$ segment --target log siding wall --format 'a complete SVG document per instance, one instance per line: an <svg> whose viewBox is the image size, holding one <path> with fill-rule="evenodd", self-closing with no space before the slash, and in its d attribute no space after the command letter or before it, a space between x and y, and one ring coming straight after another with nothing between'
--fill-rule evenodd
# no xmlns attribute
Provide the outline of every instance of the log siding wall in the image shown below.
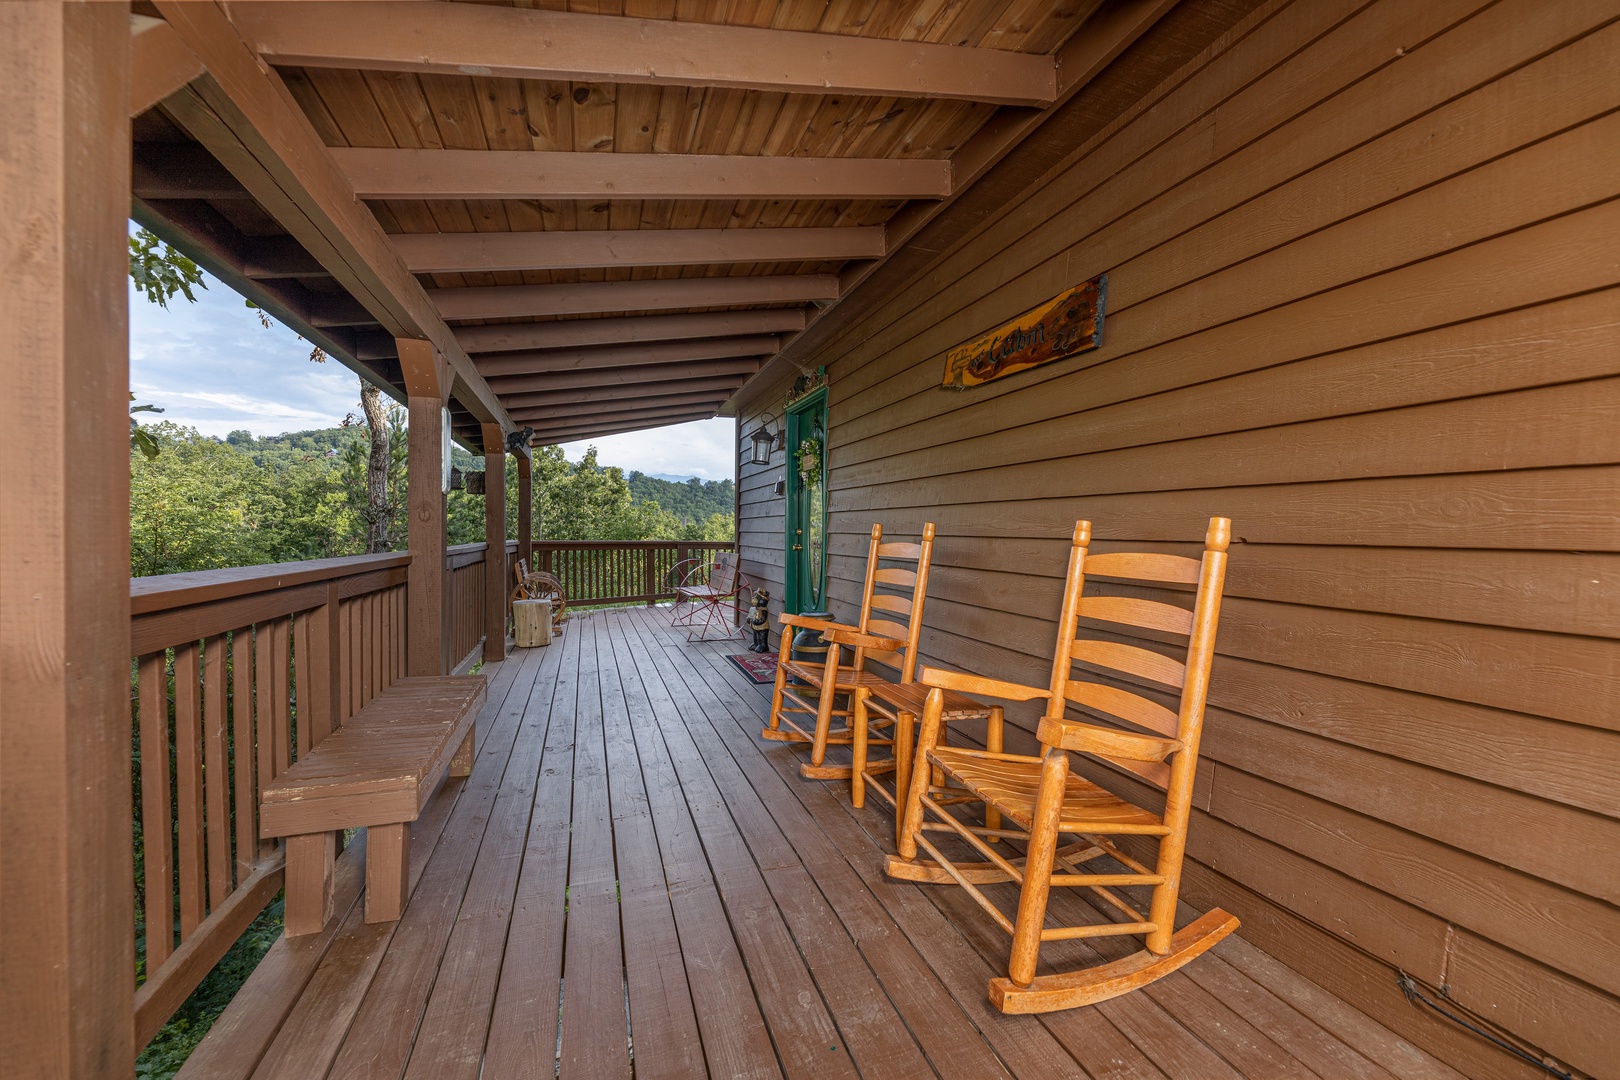
<svg viewBox="0 0 1620 1080"><path fill-rule="evenodd" d="M1403 999L1397 968L1560 1062L1602 1077L1620 1062L1620 376L1620 3L1615 0L1277 0L1262 7L808 360L829 368L833 609L850 615L871 521L906 536L931 519L940 526L923 649L928 662L1044 684L1068 533L1082 515L1095 521L1099 547L1194 552L1210 514L1231 515L1236 527L1188 874L1190 903L1227 906L1244 920L1243 935L1475 1078L1544 1076ZM947 349L1101 271L1109 274L1106 337L1102 349L958 394L938 390ZM742 455L739 539L745 573L781 596L783 455L755 468ZM742 410L742 432L781 416L784 385L761 387ZM1141 793L1134 778L1106 774L1103 783Z"/></svg>

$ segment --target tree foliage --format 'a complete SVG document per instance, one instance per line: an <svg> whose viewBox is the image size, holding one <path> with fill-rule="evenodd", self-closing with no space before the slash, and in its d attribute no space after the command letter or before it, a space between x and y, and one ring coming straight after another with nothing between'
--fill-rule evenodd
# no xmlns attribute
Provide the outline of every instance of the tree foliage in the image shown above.
<svg viewBox="0 0 1620 1080"><path fill-rule="evenodd" d="M192 260L144 228L138 228L128 239L129 257L129 274L136 290L161 307L167 308L169 300L179 293L192 303L197 300L192 288L207 289L202 270Z"/></svg>
<svg viewBox="0 0 1620 1080"><path fill-rule="evenodd" d="M168 421L140 428L162 452L153 458L131 452L131 573L138 576L365 553L372 519L368 496L369 430L365 423L258 438L241 429L220 440ZM617 467L601 465L594 447L579 462L569 463L557 447L538 448L533 455L535 539L731 541L734 531L730 504L699 519L690 508L684 517L635 495L629 478ZM390 550L406 547L407 445L404 410L391 403L384 411L389 431L386 520L380 522ZM452 490L448 499L450 543L483 541L485 497ZM506 459L507 537L517 537L517 472L515 460ZM453 463L465 472L482 469L483 460L457 448ZM730 482L694 482L701 487L722 489L729 501ZM692 485L668 484L692 492Z"/></svg>

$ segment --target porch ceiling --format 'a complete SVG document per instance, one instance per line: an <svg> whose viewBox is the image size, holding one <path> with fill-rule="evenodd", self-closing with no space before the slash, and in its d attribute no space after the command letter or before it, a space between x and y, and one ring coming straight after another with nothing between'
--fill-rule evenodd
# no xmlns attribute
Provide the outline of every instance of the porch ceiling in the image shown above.
<svg viewBox="0 0 1620 1080"><path fill-rule="evenodd" d="M898 0L880 5L779 0L748 4L631 0L621 16L568 12L566 0L512 6L466 3L270 4L235 0L214 25L226 48L258 55L266 80L329 151L321 165L374 215L398 264L413 276L459 356L457 394L523 408L540 444L565 436L561 392L599 386L627 429L646 424L644 373L667 383L688 363L716 394L679 414L714 415L756 372L837 308L855 286L1165 13L1175 1ZM293 223L200 129L185 86L222 46L172 3L136 4L136 10L177 20L137 51L136 110L134 159L135 214L326 349L399 393L403 382L393 343L400 334ZM560 382L512 379L509 390L482 381L497 371L504 377L570 373ZM458 436L478 443L476 408L457 413Z"/></svg>

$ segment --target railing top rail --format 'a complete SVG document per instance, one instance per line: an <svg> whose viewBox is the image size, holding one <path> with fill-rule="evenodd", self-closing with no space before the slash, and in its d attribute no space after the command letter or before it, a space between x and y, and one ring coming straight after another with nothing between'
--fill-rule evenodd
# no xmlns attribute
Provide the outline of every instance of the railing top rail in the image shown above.
<svg viewBox="0 0 1620 1080"><path fill-rule="evenodd" d="M487 547L487 543L480 540L479 542L449 546L446 550L448 555L454 556L455 555L484 551Z"/></svg>
<svg viewBox="0 0 1620 1080"><path fill-rule="evenodd" d="M131 579L131 614L136 616L352 576L390 568L408 566L412 556L403 552L354 556L162 575Z"/></svg>
<svg viewBox="0 0 1620 1080"><path fill-rule="evenodd" d="M734 541L678 540L634 540L624 541L582 540L536 540L533 545L536 549L619 550L641 550L651 548L675 549L680 547L714 549L728 549L734 546Z"/></svg>

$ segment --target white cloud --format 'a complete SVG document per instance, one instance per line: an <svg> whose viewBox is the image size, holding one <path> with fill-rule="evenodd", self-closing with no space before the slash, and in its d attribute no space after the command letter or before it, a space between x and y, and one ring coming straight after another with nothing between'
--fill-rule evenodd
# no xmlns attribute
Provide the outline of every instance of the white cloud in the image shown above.
<svg viewBox="0 0 1620 1080"><path fill-rule="evenodd" d="M338 425L347 413L359 413L357 376L335 361L315 365L307 359L312 346L281 324L265 329L239 295L212 276L194 304L177 295L164 310L130 289L131 386L140 401L164 408L162 416L141 416L146 423L165 419L220 438L244 428L259 436ZM596 445L600 462L625 469L718 480L733 478L736 422L728 417L709 420L564 444L567 457L577 462L589 445Z"/></svg>
<svg viewBox="0 0 1620 1080"><path fill-rule="evenodd" d="M709 480L733 479L735 457L735 420L723 417L660 428L561 444L568 460L577 461L589 446L597 446L599 463L644 472L698 477Z"/></svg>

